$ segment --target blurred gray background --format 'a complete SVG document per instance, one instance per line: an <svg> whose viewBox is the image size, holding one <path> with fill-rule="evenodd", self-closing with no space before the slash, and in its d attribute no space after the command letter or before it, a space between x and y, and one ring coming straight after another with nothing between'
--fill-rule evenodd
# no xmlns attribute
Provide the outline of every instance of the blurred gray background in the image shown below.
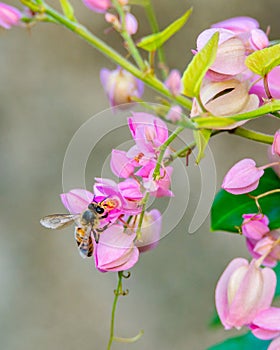
<svg viewBox="0 0 280 350"><path fill-rule="evenodd" d="M0 30L0 160L1 164L0 203L0 224L1 230L0 255L0 349L13 350L105 349L107 344L113 292L117 282L115 274L101 274L95 270L92 261L80 258L73 239L73 227L57 233L40 228L39 219L46 214L66 211L60 202L62 165L66 149L76 130L93 115L107 108L108 102L99 83L99 72L102 67L115 68L108 60L74 35L63 28L50 24L39 24L30 30L15 28L9 31ZM188 234L187 229L201 190L194 161L188 171L191 201L185 216L171 234L164 238L157 249L142 256L141 261L133 268L131 278L123 283L130 291L128 296L120 300L117 311L116 334L120 336L133 336L141 329L146 330L143 338L134 344L114 344L113 349L159 349L163 350L202 349L235 333L207 329L214 308L213 298L216 281L228 262L236 256L248 256L241 237L223 233L209 233L208 219L195 234ZM248 15L258 19L263 29L271 25L271 40L280 38L280 5L278 0L212 0L174 1L154 0L161 29L193 5L194 13L185 28L165 45L169 67L183 70L191 57L190 49L195 47L195 37L212 23L237 15ZM260 164L266 162L266 146L250 143L235 136L223 135L211 140L218 175L217 182L220 187L223 176L232 164L243 157L253 157ZM86 173L88 190L95 176L100 176L104 160L127 135L127 130L122 129L122 134L100 141L91 155ZM93 31L117 48L121 45L114 33L105 35L106 24L102 15L91 13L77 0L74 3L77 17ZM252 127L272 133L279 125L272 119L251 123ZM140 30L136 37L150 33L142 9L136 7L134 13L141 18ZM146 100L154 101L154 94L146 88Z"/></svg>

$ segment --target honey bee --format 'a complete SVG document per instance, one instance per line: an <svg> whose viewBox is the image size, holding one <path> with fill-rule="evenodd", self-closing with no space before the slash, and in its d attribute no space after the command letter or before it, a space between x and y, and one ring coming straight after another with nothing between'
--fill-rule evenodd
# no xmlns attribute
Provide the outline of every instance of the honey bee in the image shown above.
<svg viewBox="0 0 280 350"><path fill-rule="evenodd" d="M50 215L43 217L40 221L41 225L47 228L54 229L62 229L74 223L75 225L75 230L74 235L79 249L80 255L84 258L92 256L93 252L93 245L92 234L97 244L98 242L100 233L107 229L109 225L109 223L102 227L99 227L100 221L108 216L108 214L105 210L106 205L103 205L102 202L97 203L93 201L89 204L87 209L83 213L79 214L56 214Z"/></svg>

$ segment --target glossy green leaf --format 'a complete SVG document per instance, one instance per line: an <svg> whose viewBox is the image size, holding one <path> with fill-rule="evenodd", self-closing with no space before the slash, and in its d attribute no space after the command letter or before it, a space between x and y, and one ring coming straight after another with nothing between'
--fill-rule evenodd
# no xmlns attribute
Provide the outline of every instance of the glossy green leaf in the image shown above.
<svg viewBox="0 0 280 350"><path fill-rule="evenodd" d="M194 133L194 140L196 141L196 145L198 150L198 155L196 159L196 163L199 164L199 163L204 156L204 153L205 149L209 142L212 131L208 129L202 129L200 130L196 130L192 133Z"/></svg>
<svg viewBox="0 0 280 350"><path fill-rule="evenodd" d="M273 269L275 272L277 276L277 282L275 294L275 297L278 298L280 297L280 264L278 263Z"/></svg>
<svg viewBox="0 0 280 350"><path fill-rule="evenodd" d="M213 346L210 347L206 350L267 350L268 346L269 345L271 341L267 341L261 340L253 336L251 332L247 333L247 334L232 338L225 340L225 341Z"/></svg>
<svg viewBox="0 0 280 350"><path fill-rule="evenodd" d="M192 12L192 8L191 8L181 17L172 23L166 28L163 31L149 35L143 38L139 41L137 45L138 47L150 52L155 51L159 48L172 36L182 28L187 21Z"/></svg>
<svg viewBox="0 0 280 350"><path fill-rule="evenodd" d="M258 212L254 199L249 198L246 194L238 195L234 195L220 189L216 196L211 211L211 231L222 230L220 231L238 232L237 226L240 226L243 220L242 215L246 213L254 213ZM280 228L280 192L259 199L259 203L264 214L268 216L270 229L276 229ZM275 189L280 188L280 179L271 168L265 170L265 174L261 177L259 185L257 189L250 194L256 195Z"/></svg>
<svg viewBox="0 0 280 350"><path fill-rule="evenodd" d="M219 34L220 33L216 32L201 50L195 55L185 71L182 78L183 86L183 92L186 96L191 97L197 97L200 91L200 87L203 79L206 73L209 68L213 63L215 61L219 38Z"/></svg>
<svg viewBox="0 0 280 350"><path fill-rule="evenodd" d="M257 74L263 77L269 73L272 69L279 65L280 65L280 44L278 44L273 46L265 48L261 50L258 50L253 53L246 58L245 63L248 68L256 74Z"/></svg>

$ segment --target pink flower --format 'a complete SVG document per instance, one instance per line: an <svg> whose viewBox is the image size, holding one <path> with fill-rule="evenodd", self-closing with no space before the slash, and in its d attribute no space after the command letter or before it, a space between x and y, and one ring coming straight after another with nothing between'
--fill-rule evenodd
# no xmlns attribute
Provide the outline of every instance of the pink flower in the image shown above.
<svg viewBox="0 0 280 350"><path fill-rule="evenodd" d="M270 307L266 309L259 312L253 320L250 326L250 328L255 336L260 339L265 340L271 339L279 336L280 334L280 308L272 307Z"/></svg>
<svg viewBox="0 0 280 350"><path fill-rule="evenodd" d="M197 51L199 52L205 45L217 30L220 34L218 48L215 61L210 68L208 73L211 80L222 80L229 79L234 76L243 72L246 70L245 61L245 47L241 39L237 37L235 33L231 31L221 28L212 28L204 31L198 36L197 41Z"/></svg>
<svg viewBox="0 0 280 350"><path fill-rule="evenodd" d="M161 213L156 209L154 209L149 212L145 212L143 221L141 229L141 238L138 240L136 240L135 244L138 248L141 254L142 253L151 250L157 247L160 239L161 230L162 226L162 218ZM137 221L136 222L135 227L139 226L138 225L139 220Z"/></svg>
<svg viewBox="0 0 280 350"><path fill-rule="evenodd" d="M279 239L280 235L279 231L275 230L269 232L262 238L258 240L250 238L246 238L246 242L247 248L250 254L253 258L258 259L265 256L262 263L265 266L271 267L275 267L280 259L280 245L275 243Z"/></svg>
<svg viewBox="0 0 280 350"><path fill-rule="evenodd" d="M134 170L137 165L137 163L131 159L127 157L126 152L124 151L113 149L111 155L111 160L110 164L112 172L118 177L123 178L128 178L129 176L133 174Z"/></svg>
<svg viewBox="0 0 280 350"><path fill-rule="evenodd" d="M86 6L91 10L95 12L102 13L104 13L112 6L111 1L112 0L82 0L85 5Z"/></svg>
<svg viewBox="0 0 280 350"><path fill-rule="evenodd" d="M262 269L258 267L255 260L252 260L250 265L247 260L242 258L236 258L228 265L219 280L216 288L215 297L217 311L221 321L226 330L234 327L238 329L245 325L249 325L260 311L270 307L274 294L276 286L276 276L274 271L269 268Z"/></svg>
<svg viewBox="0 0 280 350"><path fill-rule="evenodd" d="M125 20L126 28L127 32L131 35L133 35L137 32L138 28L138 24L137 20L134 15L130 13L126 13Z"/></svg>
<svg viewBox="0 0 280 350"><path fill-rule="evenodd" d="M178 95L181 93L182 89L181 75L179 71L175 69L171 70L165 82L165 85L170 91L174 96Z"/></svg>
<svg viewBox="0 0 280 350"><path fill-rule="evenodd" d="M158 180L154 180L153 176L154 170L154 168L152 168L147 177L143 177L143 185L147 191L149 191L152 196L157 197L173 197L174 195L172 191L170 190L171 182L171 178L173 170L172 166L168 166L160 169L160 179Z"/></svg>
<svg viewBox="0 0 280 350"><path fill-rule="evenodd" d="M129 106L121 106L119 105L130 103L133 97L140 98L144 91L144 83L138 79L128 72L121 68L111 71L105 68L101 70L100 75L101 82L108 97L111 107L119 106L125 108Z"/></svg>
<svg viewBox="0 0 280 350"><path fill-rule="evenodd" d="M272 155L276 155L280 156L280 130L277 130L274 136L274 138L271 151L272 153Z"/></svg>
<svg viewBox="0 0 280 350"><path fill-rule="evenodd" d="M134 266L138 260L139 256L139 251L135 245L134 246L135 233L129 234L123 232L124 228L120 225L111 225L105 232L100 235L99 243L94 242L94 256L95 264L97 269L102 272L117 271L122 271L127 270Z"/></svg>
<svg viewBox="0 0 280 350"><path fill-rule="evenodd" d="M269 90L274 99L279 99L280 97L280 66L277 66L270 71L267 76ZM254 84L250 90L250 93L256 94L259 97L261 102L263 102L263 100L268 98L264 88L264 84L262 80ZM259 76L255 77L254 78L255 81L258 77Z"/></svg>
<svg viewBox="0 0 280 350"><path fill-rule="evenodd" d="M243 159L237 163L229 170L224 179L222 184L222 188L228 192L237 195L246 193L250 192L254 190L258 187L260 177L264 174L264 170L257 168L254 160L250 159Z"/></svg>
<svg viewBox="0 0 280 350"><path fill-rule="evenodd" d="M206 80L201 88L200 95L201 100L206 109L213 115L220 116L229 116L235 114L242 113L256 109L259 105L259 100L257 96L253 94L249 94L247 84L236 79L230 79L232 80L214 82ZM196 99L194 100L191 112L191 118L202 113L202 111ZM246 120L244 120L223 128L226 129L231 129L246 123Z"/></svg>
<svg viewBox="0 0 280 350"><path fill-rule="evenodd" d="M143 195L141 192L140 184L136 180L132 179L128 179L118 184L117 184L112 180L107 179L95 178L96 182L94 185L94 192L96 195L108 197L108 200L114 201L115 205L114 209L109 213L119 216L123 214L136 215L141 212L141 202Z"/></svg>
<svg viewBox="0 0 280 350"><path fill-rule="evenodd" d="M21 12L17 9L14 7L1 2L0 3L0 27L2 27L6 29L10 29L13 25L14 26L18 25L22 16Z"/></svg>
<svg viewBox="0 0 280 350"><path fill-rule="evenodd" d="M254 18L243 16L245 17L239 17L231 18L215 24L210 27L215 28L221 28L232 31L234 33L242 40L247 50L247 53L251 53L249 52L262 49L269 45L269 41L267 36L259 27L259 23Z"/></svg>
<svg viewBox="0 0 280 350"><path fill-rule="evenodd" d="M60 194L61 200L66 209L72 214L79 214L86 210L88 206L93 200L94 198L94 194L86 190L82 189L74 189L66 193Z"/></svg>
<svg viewBox="0 0 280 350"><path fill-rule="evenodd" d="M267 350L279 350L280 348L280 337L279 337L275 339L270 343L270 344Z"/></svg>
<svg viewBox="0 0 280 350"><path fill-rule="evenodd" d="M135 156L139 152L148 157L154 157L156 150L167 140L168 136L168 130L166 124L159 118L147 113L132 113L134 116L128 119L128 124L133 138L137 146L137 150L135 152L135 148L132 148L132 154L134 152Z"/></svg>
<svg viewBox="0 0 280 350"><path fill-rule="evenodd" d="M244 220L242 224L242 232L245 237L257 240L261 239L264 235L270 231L269 226L268 228L269 221L268 217L266 215L260 214L245 214L242 216Z"/></svg>

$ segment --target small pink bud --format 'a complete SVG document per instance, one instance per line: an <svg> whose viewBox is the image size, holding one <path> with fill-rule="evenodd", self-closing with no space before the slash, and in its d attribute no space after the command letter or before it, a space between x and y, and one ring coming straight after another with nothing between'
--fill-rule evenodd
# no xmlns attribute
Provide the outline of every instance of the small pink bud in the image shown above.
<svg viewBox="0 0 280 350"><path fill-rule="evenodd" d="M0 27L2 27L6 29L10 29L13 25L14 26L18 25L22 16L21 12L17 9L14 7L1 2L0 3Z"/></svg>
<svg viewBox="0 0 280 350"><path fill-rule="evenodd" d="M180 120L182 120L183 116L183 111L181 107L177 105L175 105L170 108L166 116L166 119L169 120L174 123Z"/></svg>
<svg viewBox="0 0 280 350"><path fill-rule="evenodd" d="M111 107L119 106L120 107L126 108L129 106L120 106L123 104L127 104L131 102L131 98L135 97L140 98L142 95L144 90L144 86L143 82L136 78L128 72L120 68L116 68L118 69L111 71L107 69L101 69L100 76L101 82L108 97Z"/></svg>
<svg viewBox="0 0 280 350"><path fill-rule="evenodd" d="M280 156L280 130L279 130L275 133L273 142L271 151L273 155L277 155Z"/></svg>
<svg viewBox="0 0 280 350"><path fill-rule="evenodd" d="M268 268L263 269L257 266L255 259L249 264L247 260L242 258L236 258L228 265L219 280L216 288L215 297L217 311L221 321L226 330L234 327L238 329L245 325L249 325L260 311L270 307L274 294L276 286L276 274L272 269Z"/></svg>
<svg viewBox="0 0 280 350"><path fill-rule="evenodd" d="M182 89L181 75L179 71L175 69L173 69L169 74L165 82L165 85L170 91L174 96L178 95L181 93Z"/></svg>
<svg viewBox="0 0 280 350"><path fill-rule="evenodd" d="M268 217L266 215L260 214L245 214L242 216L244 220L242 224L242 232L245 237L257 240L261 239L264 235L270 231L269 226L268 228L269 221Z"/></svg>
<svg viewBox="0 0 280 350"><path fill-rule="evenodd" d="M264 170L257 168L254 160L250 159L243 159L237 163L229 170L224 179L221 187L228 192L237 195L246 193L250 192L254 190L258 187L260 177L264 174Z"/></svg>
<svg viewBox="0 0 280 350"><path fill-rule="evenodd" d="M108 12L105 15L105 20L109 23L110 23L115 27L113 28L117 28L119 30L121 29L121 25L117 16Z"/></svg>
<svg viewBox="0 0 280 350"><path fill-rule="evenodd" d="M269 40L266 34L260 29L253 29L251 32L251 36L249 40L249 42L254 50L260 50L268 46L269 44Z"/></svg>
<svg viewBox="0 0 280 350"><path fill-rule="evenodd" d="M111 1L112 0L82 0L85 5L86 6L91 10L95 12L102 13L104 13L112 6Z"/></svg>
<svg viewBox="0 0 280 350"><path fill-rule="evenodd" d="M129 34L132 35L136 33L138 29L138 23L136 18L133 14L129 13L127 13L125 17L125 19L126 29Z"/></svg>

